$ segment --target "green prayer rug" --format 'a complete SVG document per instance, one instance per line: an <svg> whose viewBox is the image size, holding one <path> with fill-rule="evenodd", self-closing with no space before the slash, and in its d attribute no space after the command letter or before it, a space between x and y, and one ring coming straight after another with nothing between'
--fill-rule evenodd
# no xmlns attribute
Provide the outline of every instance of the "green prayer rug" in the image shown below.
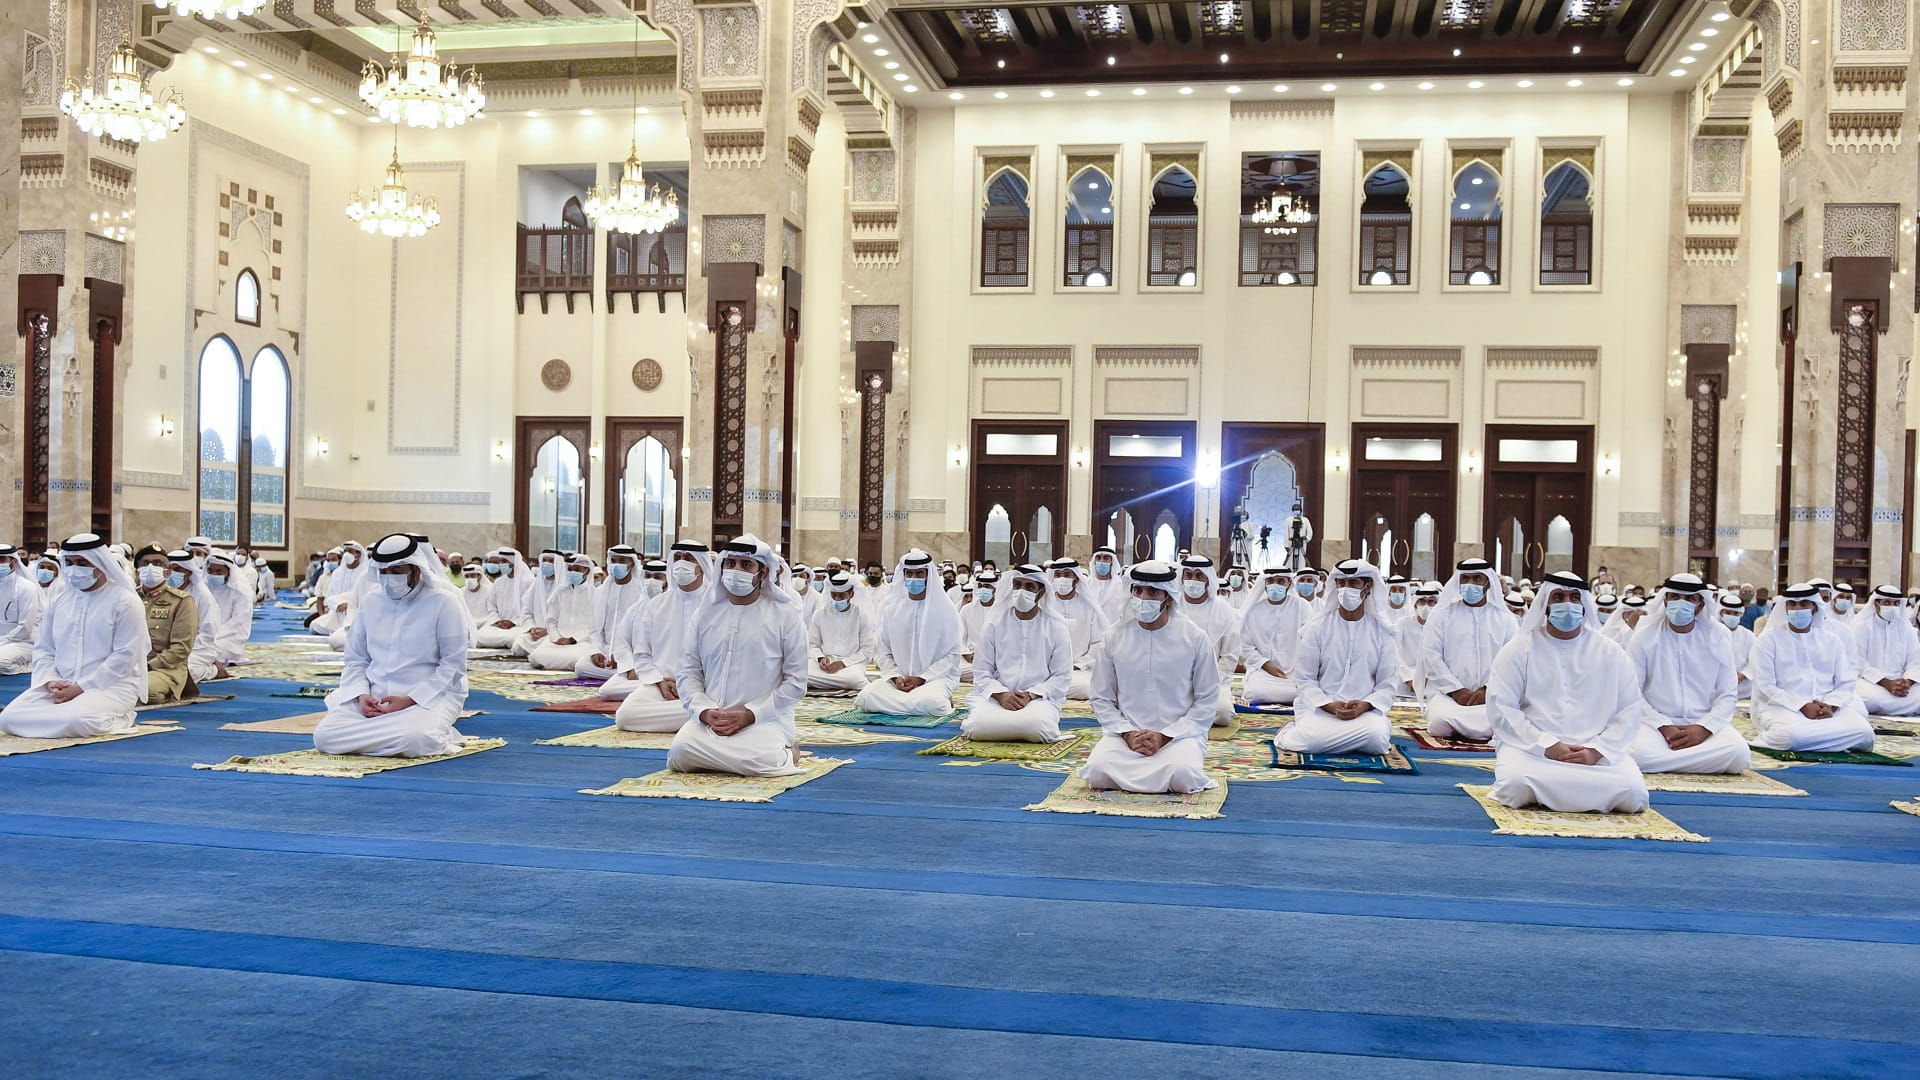
<svg viewBox="0 0 1920 1080"><path fill-rule="evenodd" d="M1911 766L1912 762L1870 751L1830 752L1792 751L1752 744L1752 751L1778 760L1807 763L1860 764L1894 766Z"/></svg>
<svg viewBox="0 0 1920 1080"><path fill-rule="evenodd" d="M1213 819L1223 817L1222 809L1228 793L1227 782L1219 781L1214 789L1188 794L1165 793L1149 794L1092 788L1077 775L1071 775L1041 802L1023 807L1026 811L1154 818Z"/></svg>
<svg viewBox="0 0 1920 1080"><path fill-rule="evenodd" d="M954 737L922 750L917 754L1008 761L1054 761L1077 755L1097 741L1100 735L1098 728L1066 732L1068 738L1052 743L995 741L974 740L964 735Z"/></svg>
<svg viewBox="0 0 1920 1080"><path fill-rule="evenodd" d="M962 717L964 710L956 710L941 716L905 716L862 712L855 709L814 718L817 723L857 726L862 725L899 727L914 729L926 729L957 721Z"/></svg>

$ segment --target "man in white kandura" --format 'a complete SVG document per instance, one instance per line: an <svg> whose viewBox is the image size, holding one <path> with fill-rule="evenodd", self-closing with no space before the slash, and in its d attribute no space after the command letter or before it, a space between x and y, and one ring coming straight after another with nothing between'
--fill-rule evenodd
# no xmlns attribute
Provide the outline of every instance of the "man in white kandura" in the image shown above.
<svg viewBox="0 0 1920 1080"><path fill-rule="evenodd" d="M962 623L962 682L972 679L972 664L980 637L989 622L1008 608L1001 598L1008 588L1002 584L999 573L985 569L974 580L969 601L959 607Z"/></svg>
<svg viewBox="0 0 1920 1080"><path fill-rule="evenodd" d="M1631 752L1645 707L1636 671L1623 650L1598 632L1598 615L1587 582L1568 571L1548 572L1516 635L1498 655L1488 687L1487 703L1493 722L1496 751L1493 799L1516 809L1537 804L1554 811L1635 813L1647 809L1648 797L1644 778Z"/></svg>
<svg viewBox="0 0 1920 1080"><path fill-rule="evenodd" d="M808 692L862 690L868 685L867 666L873 655L874 628L871 619L854 599L854 578L844 570L835 570L827 580L826 601L813 615L808 626L809 643Z"/></svg>
<svg viewBox="0 0 1920 1080"><path fill-rule="evenodd" d="M673 732L687 723L688 715L677 681L695 616L704 606L714 585L714 556L706 544L695 541L677 541L668 552L668 590L631 610L616 640L616 663L626 665L601 688L603 699L619 694L623 702L615 714L615 725L629 731Z"/></svg>
<svg viewBox="0 0 1920 1080"><path fill-rule="evenodd" d="M216 551L208 557L205 570L206 583L218 609L218 632L215 641L215 657L222 666L241 660L251 633L255 599L238 574L239 562L235 556Z"/></svg>
<svg viewBox="0 0 1920 1080"><path fill-rule="evenodd" d="M474 636L475 647L488 650L508 650L533 623L532 592L534 581L517 549L503 547L487 554L482 566L490 583L486 596L484 621L476 629Z"/></svg>
<svg viewBox="0 0 1920 1080"><path fill-rule="evenodd" d="M1239 613L1217 596L1218 586L1215 563L1205 555L1188 555L1179 562L1181 597L1178 606L1180 613L1202 629L1214 646L1222 690L1215 700L1214 726L1228 726L1234 721L1231 681L1239 666L1242 647L1239 629Z"/></svg>
<svg viewBox="0 0 1920 1080"><path fill-rule="evenodd" d="M1781 591L1776 597L1763 632L1757 636L1749 668L1753 684L1752 717L1759 734L1758 744L1777 749L1811 752L1842 752L1872 749L1874 738L1872 726L1857 690L1857 668L1850 636L1835 632L1825 624L1830 615L1815 586L1801 582Z"/></svg>
<svg viewBox="0 0 1920 1080"><path fill-rule="evenodd" d="M320 582L325 590L321 600L320 613L308 626L314 633L330 637L350 625L353 609L362 594L361 583L367 575L365 548L359 542L350 540L341 543L339 565Z"/></svg>
<svg viewBox="0 0 1920 1080"><path fill-rule="evenodd" d="M187 663L187 670L192 681L198 685L227 676L225 664L220 655L219 641L222 635L221 610L212 592L203 579L202 562L185 549L168 552L169 564L167 582L172 587L188 593L194 601L198 618L198 627Z"/></svg>
<svg viewBox="0 0 1920 1080"><path fill-rule="evenodd" d="M1072 673L1067 698L1074 700L1088 700L1090 696L1091 672L1107 626L1113 620L1093 599L1084 573L1077 560L1065 556L1047 563L1045 567L1050 577L1051 596L1044 608L1064 621L1069 629L1072 646Z"/></svg>
<svg viewBox="0 0 1920 1080"><path fill-rule="evenodd" d="M1518 625L1505 606L1505 598L1491 564L1478 558L1461 561L1442 590L1421 637L1419 677L1428 730L1436 736L1483 742L1491 740L1494 728L1486 706L1488 681L1496 656L1514 635Z"/></svg>
<svg viewBox="0 0 1920 1080"><path fill-rule="evenodd" d="M1656 594L1651 611L1629 640L1626 651L1637 672L1646 707L1631 752L1644 773L1741 773L1750 765L1750 748L1731 722L1736 704L1733 638L1719 620L1718 602L1710 586L1691 573L1670 577Z"/></svg>
<svg viewBox="0 0 1920 1080"><path fill-rule="evenodd" d="M1091 705L1103 731L1080 774L1090 787L1144 793L1192 793L1218 786L1205 773L1206 738L1222 688L1214 645L1202 629L1181 613L1186 606L1176 601L1177 571L1172 565L1157 560L1138 563L1129 570L1131 612L1111 625L1094 671Z"/></svg>
<svg viewBox="0 0 1920 1080"><path fill-rule="evenodd" d="M1028 563L1011 572L1010 607L992 618L982 635L974 665L975 691L960 731L975 740L1057 742L1064 738L1059 729L1060 709L1074 673L1072 636L1065 620L1049 609L1055 601L1047 596L1050 570Z"/></svg>
<svg viewBox="0 0 1920 1080"><path fill-rule="evenodd" d="M863 688L855 705L859 711L890 715L944 715L952 710L952 693L960 675L962 626L959 614L932 577L933 558L926 552L914 548L902 556L896 568L891 597L881 606L876 639L876 657L881 676Z"/></svg>
<svg viewBox="0 0 1920 1080"><path fill-rule="evenodd" d="M515 656L530 657L532 652L550 636L550 606L556 590L565 585L567 554L554 549L545 549L539 555L533 568L529 573L526 588L527 605L531 615L530 622L514 640L510 649Z"/></svg>
<svg viewBox="0 0 1920 1080"><path fill-rule="evenodd" d="M1262 596L1250 603L1242 616L1240 631L1242 654L1246 671L1242 694L1249 705L1286 705L1295 702L1297 684L1293 675L1300 636L1313 614L1309 603L1293 591L1293 573L1284 567L1271 567L1266 570Z"/></svg>
<svg viewBox="0 0 1920 1080"><path fill-rule="evenodd" d="M486 605L490 587L483 569L483 561L477 559L464 564L462 571L462 600L477 635L480 628L486 625L487 615Z"/></svg>
<svg viewBox="0 0 1920 1080"><path fill-rule="evenodd" d="M1739 700L1749 700L1751 696L1750 668L1752 652L1756 637L1755 632L1742 625L1742 619L1747 603L1738 593L1727 592L1720 595L1720 621L1730 632L1730 646L1736 673L1736 695Z"/></svg>
<svg viewBox="0 0 1920 1080"><path fill-rule="evenodd" d="M1385 597L1385 584L1378 569L1363 560L1348 560L1335 565L1332 578L1334 605L1306 626L1296 658L1295 720L1279 730L1273 741L1278 748L1304 754L1385 754L1391 745L1387 715L1392 707L1398 672L1397 642Z"/></svg>
<svg viewBox="0 0 1920 1080"><path fill-rule="evenodd" d="M1913 692L1920 679L1920 636L1908 618L1903 594L1895 587L1883 585L1872 590L1869 607L1854 618L1850 627L1860 664L1857 691L1868 714L1907 718L1920 713L1920 693Z"/></svg>
<svg viewBox="0 0 1920 1080"><path fill-rule="evenodd" d="M1090 561L1090 576L1083 586L1104 616L1103 625L1109 624L1124 613L1123 609L1129 600L1117 554L1113 548L1104 546L1095 549Z"/></svg>
<svg viewBox="0 0 1920 1080"><path fill-rule="evenodd" d="M706 771L748 776L787 776L801 771L796 762L794 708L806 688L807 640L798 598L780 582L782 564L767 544L748 534L722 546L719 583L707 589L707 600L696 613L677 681L690 718L676 733L668 753L667 767L676 771Z"/></svg>
<svg viewBox="0 0 1920 1080"><path fill-rule="evenodd" d="M594 588L587 642L588 651L575 662L574 673L581 678L608 679L618 674L614 652L614 642L620 622L628 610L647 599L645 583L640 569L642 560L637 550L625 544L608 548L605 582Z"/></svg>
<svg viewBox="0 0 1920 1080"><path fill-rule="evenodd" d="M593 650L590 643L596 586L591 582L595 563L585 554L575 554L564 560L558 572L557 583L548 594L545 623L546 632L528 651L528 663L534 668L569 672Z"/></svg>
<svg viewBox="0 0 1920 1080"><path fill-rule="evenodd" d="M340 686L325 698L328 709L314 731L314 745L321 753L395 757L426 757L454 752L464 741L454 726L468 694L466 663L470 639L469 625L460 597L428 544L409 534L392 534L378 541L370 553L376 583L367 593L349 631Z"/></svg>
<svg viewBox="0 0 1920 1080"><path fill-rule="evenodd" d="M1425 683L1420 668L1420 651L1427 625L1443 587L1439 582L1409 582L1412 587L1412 600L1406 615L1398 620L1395 626L1397 651L1400 668L1395 694L1420 698L1426 697Z"/></svg>
<svg viewBox="0 0 1920 1080"><path fill-rule="evenodd" d="M0 733L30 738L88 737L132 728L137 704L146 700L148 683L147 656L150 650L144 607L125 566L108 551L105 539L93 534L79 534L61 544L63 588L54 594L41 619L30 687L0 711Z"/></svg>
<svg viewBox="0 0 1920 1080"><path fill-rule="evenodd" d="M0 675L17 675L30 671L33 663L33 651L43 610L43 591L23 563L20 548L0 543Z"/></svg>

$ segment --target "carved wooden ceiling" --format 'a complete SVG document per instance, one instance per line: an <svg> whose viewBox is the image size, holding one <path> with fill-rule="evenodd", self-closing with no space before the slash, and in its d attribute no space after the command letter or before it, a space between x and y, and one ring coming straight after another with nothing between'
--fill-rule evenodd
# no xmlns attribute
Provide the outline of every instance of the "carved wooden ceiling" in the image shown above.
<svg viewBox="0 0 1920 1080"><path fill-rule="evenodd" d="M940 0L900 0L885 7L885 19L918 53L925 67L949 87L1188 80L1509 74L1626 74L1638 70L1671 25L1698 6L1690 0L1213 0L1197 3L1069 4L1018 1L989 7L962 6Z"/></svg>

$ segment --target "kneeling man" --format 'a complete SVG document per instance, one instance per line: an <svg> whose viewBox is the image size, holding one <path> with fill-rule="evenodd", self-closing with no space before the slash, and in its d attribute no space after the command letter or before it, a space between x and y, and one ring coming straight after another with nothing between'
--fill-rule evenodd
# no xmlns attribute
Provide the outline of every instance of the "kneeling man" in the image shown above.
<svg viewBox="0 0 1920 1080"><path fill-rule="evenodd" d="M1757 636L1750 662L1753 717L1761 745L1779 749L1808 752L1841 752L1871 749L1875 740L1871 723L1857 693L1857 664L1850 637L1828 625L1829 613L1814 584L1795 584L1778 594L1763 631Z"/></svg>
<svg viewBox="0 0 1920 1080"><path fill-rule="evenodd" d="M827 601L814 610L809 623L809 645L808 692L863 690L868 684L866 669L873 652L874 630L869 616L854 600L855 583L851 575L842 570L833 572L826 584Z"/></svg>
<svg viewBox="0 0 1920 1080"><path fill-rule="evenodd" d="M40 624L39 637L34 647L31 686L0 711L0 732L27 738L76 738L125 730L134 726L135 706L147 697L149 643L143 606L122 563L109 550L103 537L82 533L65 540L60 550L64 588L54 591Z"/></svg>
<svg viewBox="0 0 1920 1080"><path fill-rule="evenodd" d="M891 595L880 607L877 634L877 663L882 677L862 689L855 708L863 712L891 715L944 715L952 710L952 694L960 673L963 622L948 596L931 582L932 555L914 548L905 554L897 567Z"/></svg>
<svg viewBox="0 0 1920 1080"><path fill-rule="evenodd" d="M1869 609L1853 618L1850 628L1860 665L1856 688L1865 710L1872 715L1911 717L1920 714L1920 693L1913 692L1920 677L1920 636L1908 618L1903 594L1895 587L1883 585L1872 590Z"/></svg>
<svg viewBox="0 0 1920 1080"><path fill-rule="evenodd" d="M1131 609L1109 627L1094 669L1091 706L1104 732L1080 774L1090 787L1145 793L1192 793L1218 786L1205 773L1206 738L1222 688L1214 643L1205 631L1175 608L1176 568L1163 561L1146 561L1130 569Z"/></svg>
<svg viewBox="0 0 1920 1080"><path fill-rule="evenodd" d="M1064 738L1059 729L1060 708L1067 695L1073 675L1074 644L1066 620L1044 607L1049 572L1038 565L1019 566L1012 574L1010 609L989 620L977 642L974 665L975 693L968 713L962 722L961 733L977 740L1056 742Z"/></svg>
<svg viewBox="0 0 1920 1080"><path fill-rule="evenodd" d="M1720 621L1717 602L1709 586L1693 574L1680 574L1668 579L1654 599L1655 609L1628 640L1627 651L1637 672L1646 708L1631 752L1644 773L1741 773L1750 765L1750 748L1731 722L1736 703L1736 661L1733 655L1733 636Z"/></svg>
<svg viewBox="0 0 1920 1080"><path fill-rule="evenodd" d="M1336 565L1333 575L1334 609L1309 623L1301 639L1294 671L1298 689L1295 702L1296 718L1273 737L1275 747L1304 754L1384 754L1391 747L1387 714L1393 705L1399 668L1396 633L1389 616L1385 585L1377 568L1361 560L1349 560Z"/></svg>
<svg viewBox="0 0 1920 1080"><path fill-rule="evenodd" d="M1453 575L1442 590L1418 643L1418 685L1424 698L1428 730L1435 735L1484 742L1492 738L1492 727L1486 704L1487 680L1495 658L1514 634L1517 623L1504 608L1504 600L1490 564L1479 558L1459 562Z"/></svg>

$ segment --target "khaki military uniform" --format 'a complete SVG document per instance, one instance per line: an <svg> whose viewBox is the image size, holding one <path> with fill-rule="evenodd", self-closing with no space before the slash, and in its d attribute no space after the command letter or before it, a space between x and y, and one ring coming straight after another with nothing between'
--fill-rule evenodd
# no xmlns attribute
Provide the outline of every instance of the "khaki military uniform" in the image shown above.
<svg viewBox="0 0 1920 1080"><path fill-rule="evenodd" d="M147 660L149 673L149 704L197 696L198 688L188 670L188 659L198 632L199 620L197 606L189 593L163 584L156 590L138 590L145 608L151 647Z"/></svg>

